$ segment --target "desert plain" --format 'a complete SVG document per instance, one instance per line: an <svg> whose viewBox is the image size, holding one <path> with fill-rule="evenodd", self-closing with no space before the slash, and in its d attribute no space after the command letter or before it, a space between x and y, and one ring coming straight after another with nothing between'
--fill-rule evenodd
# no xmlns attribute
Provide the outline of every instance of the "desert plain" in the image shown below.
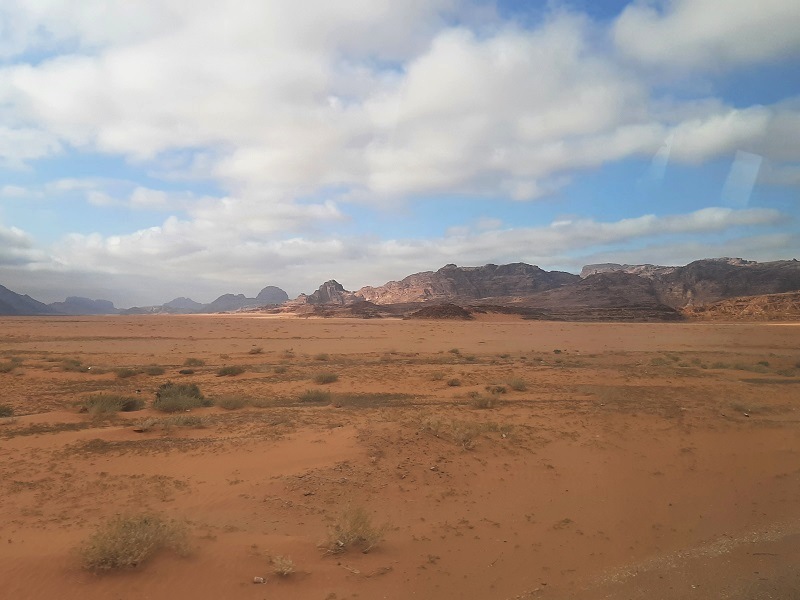
<svg viewBox="0 0 800 600"><path fill-rule="evenodd" d="M0 320L0 403L10 415L0 419L0 598L17 599L404 599L800 598L800 327L790 323L582 323L527 321L511 315L486 315L474 321L322 319L247 314L201 316L11 317ZM187 536L185 552L162 550L135 567L101 570L85 568L86 541L111 518L151 514L181 525ZM151 407L159 387L168 382L196 384L211 405L171 415ZM336 545L335 523L349 510L368 516L378 541L368 551ZM99 414L81 409L96 394L116 394L143 400L143 410ZM276 573L289 560L291 574Z"/></svg>

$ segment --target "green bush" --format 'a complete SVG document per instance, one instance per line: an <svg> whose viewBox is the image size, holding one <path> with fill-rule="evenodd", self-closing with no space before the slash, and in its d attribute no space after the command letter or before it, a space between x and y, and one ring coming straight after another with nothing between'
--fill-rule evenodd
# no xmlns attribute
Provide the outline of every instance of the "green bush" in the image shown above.
<svg viewBox="0 0 800 600"><path fill-rule="evenodd" d="M187 555L188 549L186 526L174 521L167 521L156 515L145 514L134 516L116 516L99 528L90 538L81 550L84 567L93 570L105 570L136 567L140 565L161 549L170 549L181 555Z"/></svg>
<svg viewBox="0 0 800 600"><path fill-rule="evenodd" d="M326 384L333 383L338 381L338 376L336 373L328 372L318 373L314 378L314 382L318 384Z"/></svg>
<svg viewBox="0 0 800 600"><path fill-rule="evenodd" d="M245 368L241 366L235 365L221 367L217 372L217 376L235 376L245 372Z"/></svg>
<svg viewBox="0 0 800 600"><path fill-rule="evenodd" d="M88 412L95 415L100 414L118 412L132 412L144 409L145 403L142 398L112 394L98 394L89 397L84 401L82 407Z"/></svg>
<svg viewBox="0 0 800 600"><path fill-rule="evenodd" d="M176 412L189 410L195 408L207 406L211 406L213 402L203 397L197 385L193 384L176 384L171 381L161 385L156 393L156 398L152 405L154 409L164 412Z"/></svg>

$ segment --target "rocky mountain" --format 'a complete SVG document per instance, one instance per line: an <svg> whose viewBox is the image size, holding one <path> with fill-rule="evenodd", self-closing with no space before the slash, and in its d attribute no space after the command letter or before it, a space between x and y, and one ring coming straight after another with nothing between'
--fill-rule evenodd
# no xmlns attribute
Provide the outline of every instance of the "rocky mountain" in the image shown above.
<svg viewBox="0 0 800 600"><path fill-rule="evenodd" d="M0 284L0 315L47 315L58 314L53 308L26 295L22 295L12 291Z"/></svg>
<svg viewBox="0 0 800 600"><path fill-rule="evenodd" d="M267 286L261 290L255 299L257 306L273 305L277 305L281 304L289 299L288 294L281 288L274 286Z"/></svg>
<svg viewBox="0 0 800 600"><path fill-rule="evenodd" d="M400 281L391 281L382 286L376 287L367 286L354 293L360 297L376 304L386 304L435 301L470 300L495 297L524 296L555 288L579 281L579 276L559 271L545 271L536 266L520 263L503 265L490 264L479 267L459 267L453 264L449 264L434 272L424 272L411 275Z"/></svg>
<svg viewBox="0 0 800 600"><path fill-rule="evenodd" d="M729 298L781 293L800 289L800 261L788 260L760 263L742 258L721 258L697 260L685 266L672 267L651 265L622 265L610 263L585 266L580 274L582 278L589 279L597 274L610 273L624 273L638 276L652 282L654 290L660 302L674 308L704 304Z"/></svg>
<svg viewBox="0 0 800 600"><path fill-rule="evenodd" d="M63 302L55 302L48 305L56 312L67 315L102 315L119 314L120 311L115 307L113 303L107 300L94 300L89 298L70 296Z"/></svg>
<svg viewBox="0 0 800 600"><path fill-rule="evenodd" d="M191 312L197 312L203 309L204 305L189 298L185 297L178 297L162 305L162 307L169 310Z"/></svg>

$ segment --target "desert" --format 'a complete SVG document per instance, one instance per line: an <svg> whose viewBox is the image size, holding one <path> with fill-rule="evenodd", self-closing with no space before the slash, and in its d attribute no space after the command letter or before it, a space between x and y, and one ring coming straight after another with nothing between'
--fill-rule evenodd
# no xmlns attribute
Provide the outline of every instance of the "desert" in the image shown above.
<svg viewBox="0 0 800 600"><path fill-rule="evenodd" d="M0 344L3 417L0 421L0 598L317 598L322 599L391 598L791 598L800 587L796 565L800 556L800 443L797 406L800 399L800 355L796 322L577 323L528 320L513 314L484 313L469 321L298 317L284 314L2 317ZM93 537L111 522L143 516L181 530L181 548L164 547L134 566L95 562L87 568ZM207 405L165 413L155 400L168 383L198 387ZM138 399L141 410L104 411L91 401L100 396ZM348 539L347 525L363 527Z"/></svg>

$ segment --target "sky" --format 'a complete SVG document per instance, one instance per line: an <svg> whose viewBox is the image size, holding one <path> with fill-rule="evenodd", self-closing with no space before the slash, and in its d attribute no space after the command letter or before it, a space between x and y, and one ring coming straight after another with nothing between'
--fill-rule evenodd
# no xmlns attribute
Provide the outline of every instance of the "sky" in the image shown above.
<svg viewBox="0 0 800 600"><path fill-rule="evenodd" d="M223 293L257 294L266 285L280 286L293 297L334 278L351 291L453 263L464 266L521 262L572 272L594 262L684 264L700 258L731 256L763 261L800 257L800 3L795 0L492 1L488 0L238 0L234 3L205 0L0 0L0 284L48 303L73 295L112 300L119 307L160 304L182 295L207 303Z"/></svg>

